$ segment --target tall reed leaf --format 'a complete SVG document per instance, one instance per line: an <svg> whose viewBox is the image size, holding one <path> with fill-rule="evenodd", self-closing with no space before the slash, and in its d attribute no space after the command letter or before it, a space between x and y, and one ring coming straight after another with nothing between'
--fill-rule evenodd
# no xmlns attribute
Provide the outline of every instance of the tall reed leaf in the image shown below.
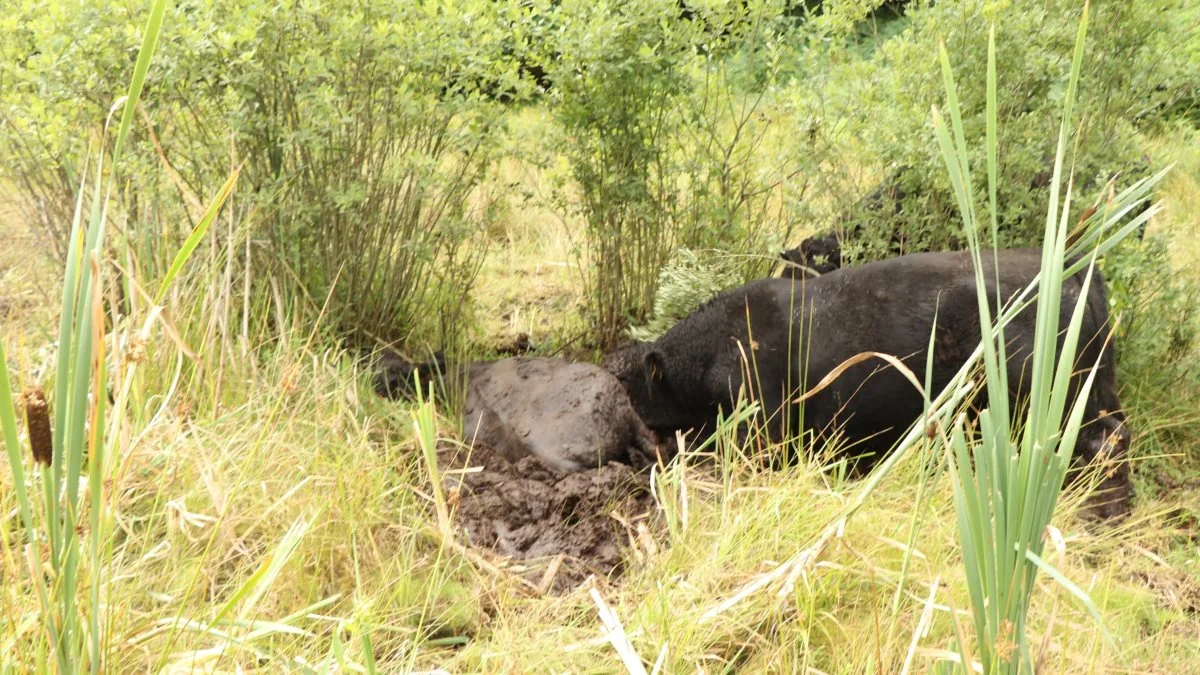
<svg viewBox="0 0 1200 675"><path fill-rule="evenodd" d="M112 181L105 174L104 150L101 144L90 187L87 183L88 166L82 173L69 237L63 283L53 401L55 406L50 465L43 470L26 471L17 441L16 420L2 344L0 350L0 419L20 512L35 559L29 575L41 601L44 653L52 653L58 672L101 672L106 644L103 590L104 559L111 525L104 517L106 434L106 330L102 299L105 227ZM152 6L128 91L115 107L125 106L111 154L115 164L126 141L165 14L166 0L157 0ZM42 572L39 552L44 541L48 550L51 580ZM43 498L37 510L30 494L40 486ZM84 214L84 191L91 191L90 209ZM87 500L79 493L86 484Z"/></svg>
<svg viewBox="0 0 1200 675"><path fill-rule="evenodd" d="M1069 467L1095 373L1095 364L1077 393L1071 391L1073 368L1096 258L1138 226L1133 223L1112 230L1122 217L1145 198L1156 179L1134 185L1112 201L1104 214L1069 252L1067 245L1071 184L1063 176L1088 22L1088 6L1083 7L1062 113L1048 205L1040 274L1037 280L1036 319L1031 374L1030 400L1023 420L1012 420L1008 402L1009 388L1002 324L993 325L988 300L1001 307L1002 297L988 298L978 231L983 219L979 217L955 83L945 48L940 51L950 126L936 106L932 112L935 132L963 220L976 274L984 367L987 383L987 406L979 415L977 432L968 428L966 416L960 413L951 432L948 447L958 525L979 658L985 673L1020 673L1034 670L1024 626L1039 569L1045 571L1077 597L1099 622L1099 613L1084 593L1042 559L1043 535L1052 517ZM997 180L1000 155L998 147L995 42L993 29L988 42L986 133L987 190L993 261L997 261ZM1082 287L1058 352L1063 280L1085 269ZM1003 319L1024 302L1019 299L1000 313ZM965 644L960 644L962 663L968 664Z"/></svg>
<svg viewBox="0 0 1200 675"><path fill-rule="evenodd" d="M220 211L222 206L232 193L240 172L240 167L233 171L225 183L211 202L201 219L180 248L165 276L155 297L155 302L161 304L171 283L189 259Z"/></svg>

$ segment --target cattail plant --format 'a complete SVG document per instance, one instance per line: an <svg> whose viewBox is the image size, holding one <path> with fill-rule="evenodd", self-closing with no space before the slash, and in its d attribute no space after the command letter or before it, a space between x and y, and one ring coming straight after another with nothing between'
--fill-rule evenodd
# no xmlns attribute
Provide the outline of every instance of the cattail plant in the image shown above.
<svg viewBox="0 0 1200 675"><path fill-rule="evenodd" d="M0 342L0 423L29 554L27 571L40 603L39 662L28 665L41 672L53 669L65 673L103 671L109 637L105 633L104 573L111 544L112 523L106 507L106 490L119 463L112 460L119 446L116 432L122 426L124 405L137 360L117 372L122 377L109 388L106 320L102 298L105 236L113 168L118 166L161 30L167 2L156 0L150 11L127 94L113 108L122 112L108 163L102 149L97 154L91 185L87 166L81 175L66 252L52 411L40 387L29 387L22 397L28 435L35 462L29 470L19 446L18 425L4 347ZM162 284L164 291L207 230L232 186L232 176L181 250ZM109 411L110 390L118 392L116 403ZM84 216L85 191L92 194Z"/></svg>
<svg viewBox="0 0 1200 675"><path fill-rule="evenodd" d="M1088 268L1132 233L1140 230L1160 209L1146 206L1152 189L1162 181L1170 167L1134 182L1086 216L1082 229L1067 236L1070 190L1058 217L1071 112L1079 76L1087 13L1085 9L1078 36L1054 168L1043 264L1038 274L1018 293L1003 304L997 299L994 322L984 284L978 229L983 220L977 218L961 116L946 53L942 56L954 141L939 111L934 109L934 123L974 253L983 337L943 389L936 393L929 391L929 363L923 390L916 375L898 362L890 364L927 395L924 413L856 489L852 497L803 548L765 576L754 579L701 618L702 624L749 595L767 587L772 579L781 580L780 596L791 592L798 577L810 571L826 545L857 515L899 466L927 439L950 451L960 510L960 530L970 582L978 642L987 644L985 672L996 672L995 645L1006 647L1011 640L1027 658L1023 620L1034 585L1033 570L1042 570L1078 597L1096 617L1095 607L1077 587L1041 559L1041 534L1053 513L1073 452L1091 379L1090 375L1077 400L1067 409L1070 376L1082 318L1078 307L1062 354L1055 356L1062 281ZM1036 387L1029 414L1036 423L1013 424L1008 405L1003 328L1022 312L1029 310L1040 294L1048 299L1038 306ZM997 201L998 161L996 83L993 37L990 43L987 107L989 223L993 248L998 248ZM990 408L979 416L982 440L971 442L961 411L979 389L974 377L982 363ZM847 360L793 402L799 403L830 385L850 366L879 356L866 351ZM997 559L1004 568L1003 577L997 576ZM915 518L908 539L915 541ZM966 653L958 655L964 664L970 662ZM907 557L900 576L907 576ZM1024 434L1013 441L1012 432ZM959 648L967 649L960 635Z"/></svg>
<svg viewBox="0 0 1200 675"><path fill-rule="evenodd" d="M109 189L104 177L104 155L102 150L96 164L90 211L85 224L83 207L88 171L83 171L67 248L57 356L51 452L47 457L45 446L48 421L44 396L26 395L26 411L31 445L42 469L27 473L17 442L17 430L4 351L0 344L0 418L20 511L32 557L29 573L41 603L42 638L58 672L100 671L102 644L101 582L95 578L106 541L102 530L106 413L105 324L101 296L103 247ZM161 27L166 3L160 0L152 8L113 147L112 162L116 163L127 136ZM82 599L83 577L92 574L89 597ZM40 488L43 498L36 508L31 492ZM80 569L85 553L90 561L89 570ZM81 486L86 482L88 500L82 500ZM49 568L51 579L41 572Z"/></svg>
<svg viewBox="0 0 1200 675"><path fill-rule="evenodd" d="M982 359L986 377L987 407L979 413L977 433L969 429L963 413L939 432L949 456L961 544L975 630L973 653L960 634L958 648L965 668L977 657L985 673L1033 673L1033 661L1026 635L1026 619L1039 570L1045 572L1074 594L1099 622L1098 612L1086 595L1041 559L1045 535L1065 480L1095 374L1093 365L1074 401L1069 400L1076 350L1097 254L1108 249L1151 216L1154 208L1120 228L1112 227L1133 208L1160 174L1111 200L1100 217L1090 216L1091 229L1068 251L1071 182L1063 176L1086 33L1088 8L1084 6L1064 101L1045 228L1041 271L1038 281L1030 401L1019 420L1010 409L1003 326L993 327L984 275L979 230L990 224L992 250L997 249L997 90L994 29L989 40L986 109L987 216L981 218L975 201L956 87L945 48L941 52L950 126L936 107L932 110L935 131L963 220L975 268L980 319L983 330ZM1058 354L1059 321L1063 279L1086 267L1083 285ZM1090 255L1077 255L1092 248Z"/></svg>

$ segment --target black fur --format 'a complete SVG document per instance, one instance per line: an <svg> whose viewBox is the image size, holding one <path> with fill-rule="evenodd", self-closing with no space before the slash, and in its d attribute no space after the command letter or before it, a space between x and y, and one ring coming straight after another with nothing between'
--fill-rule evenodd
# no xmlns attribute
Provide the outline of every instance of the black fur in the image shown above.
<svg viewBox="0 0 1200 675"><path fill-rule="evenodd" d="M786 262L780 276L796 279L810 278L828 273L842 266L842 254L840 242L836 233L828 232L803 240L799 246L781 253L781 258Z"/></svg>
<svg viewBox="0 0 1200 675"><path fill-rule="evenodd" d="M446 373L446 360L443 352L435 352L431 360L420 363L411 362L388 350L380 357L374 381L374 389L379 396L390 399L410 399L414 397L415 388L414 372L419 379L423 388L436 381Z"/></svg>
<svg viewBox="0 0 1200 675"><path fill-rule="evenodd" d="M692 428L713 430L719 410L730 411L744 379L743 352L756 368L755 395L770 416L765 427L775 440L797 431L800 407L785 403L812 386L848 358L867 350L895 355L923 380L930 333L936 315L933 392L945 387L980 339L974 270L967 252L919 253L835 271L812 279L762 279L725 293L686 318L654 343L636 343L607 357L605 364L626 387L634 406L649 427L661 435ZM923 409L923 398L899 372L876 359L852 366L830 386L808 400L803 408L803 428L824 436L840 430L853 445L858 470L869 468L894 445ZM1089 424L1078 441L1076 457L1089 461L1105 449L1121 460L1128 443L1116 390L1114 347L1101 351L1109 331L1104 283L1097 270L1089 295L1077 358L1077 371L1101 363L1084 415ZM1037 312L1031 306L1015 318L1006 330L1011 401L1019 401L1028 391L1028 371ZM1001 297L1006 300L1025 287L1040 269L1041 250L1002 250L999 255ZM1122 462L1107 486L1116 494L1114 513L1126 510L1130 491L1127 471ZM1064 281L1060 318L1065 326L1082 286L1082 273ZM990 297L995 297L991 254L983 255Z"/></svg>

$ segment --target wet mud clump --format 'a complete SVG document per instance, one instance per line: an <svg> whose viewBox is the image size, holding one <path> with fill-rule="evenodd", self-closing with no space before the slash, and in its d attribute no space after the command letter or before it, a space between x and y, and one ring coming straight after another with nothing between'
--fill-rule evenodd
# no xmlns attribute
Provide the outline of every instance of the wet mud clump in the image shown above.
<svg viewBox="0 0 1200 675"><path fill-rule="evenodd" d="M490 550L494 555L527 563L504 565L542 591L561 592L575 587L591 575L606 578L622 573L623 551L628 549L637 524L647 522L655 507L649 488L649 472L636 472L625 464L613 462L598 468L568 473L551 468L532 455L512 461L482 445L471 448L446 446L439 450L439 462L461 542L471 548Z"/></svg>
<svg viewBox="0 0 1200 675"><path fill-rule="evenodd" d="M621 572L624 552L634 540L647 550L654 550L648 519L654 505L649 489L649 466L670 459L633 408L625 388L611 373L595 365L552 358L522 357L448 365L443 357L417 364L395 355L386 355L379 361L375 391L388 398L410 398L414 379L431 382L448 371L467 378L467 393L460 437L467 442L439 448L439 464L459 535L455 538L483 569L502 568L517 574L538 593L573 588L592 574L605 579Z"/></svg>
<svg viewBox="0 0 1200 675"><path fill-rule="evenodd" d="M466 403L461 436L473 445L489 447L513 463L532 454L546 465L560 471L583 471L614 461L640 468L652 465L660 453L655 438L634 410L623 385L610 373L598 366L552 358L515 357L493 361L477 361L449 368L468 379ZM426 363L413 363L392 354L381 359L376 380L376 391L387 398L411 398L413 380L432 381L447 371L447 363L441 357Z"/></svg>

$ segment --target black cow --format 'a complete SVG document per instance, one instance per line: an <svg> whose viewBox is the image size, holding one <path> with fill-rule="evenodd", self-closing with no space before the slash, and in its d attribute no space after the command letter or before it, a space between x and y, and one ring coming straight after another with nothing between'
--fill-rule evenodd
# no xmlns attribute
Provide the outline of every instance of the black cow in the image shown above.
<svg viewBox="0 0 1200 675"><path fill-rule="evenodd" d="M834 271L813 279L764 278L720 295L677 324L654 343L634 343L607 357L605 365L625 386L636 409L649 427L660 434L691 428L712 430L719 410L730 411L745 380L743 355L752 360L756 376L751 386L770 417L765 428L776 441L797 430L785 427L785 418L803 421L803 429L824 436L840 430L853 445L858 472L868 468L892 447L923 410L923 399L898 371L875 359L851 367L829 387L807 400L803 408L783 404L809 388L850 357L868 350L898 356L923 381L931 329L937 316L932 384L936 393L947 384L981 339L974 272L968 252L919 253ZM1102 349L1109 331L1104 281L1097 271L1088 296L1077 361L1079 369L1100 363L1085 415L1086 425L1075 450L1081 462L1105 453L1120 460L1126 454L1128 438L1116 391L1114 348ZM1029 365L1036 315L1032 307L1019 314L1006 328L1011 400L1028 393ZM1004 250L999 253L1001 297L1006 300L1025 287L1040 269L1041 250ZM1131 492L1126 465L1120 461L1104 485L1110 501L1099 509L1102 517L1126 512ZM1082 273L1063 281L1061 321L1067 323L1082 285ZM989 297L995 296L991 253L984 254Z"/></svg>
<svg viewBox="0 0 1200 675"><path fill-rule="evenodd" d="M516 357L494 361L479 361L469 364L463 438L487 446L513 462L532 454L548 466L561 472L578 472L617 460L640 470L656 461L656 440L637 415L621 385L610 373L594 365L549 358ZM430 362L414 364L390 354L382 359L375 383L377 393L388 398L411 397L414 370L425 384L446 373L445 359L439 354Z"/></svg>
<svg viewBox="0 0 1200 675"><path fill-rule="evenodd" d="M828 232L804 239L798 247L783 251L780 255L785 264L779 276L795 279L811 278L822 275L842 267L842 254L840 241L836 232Z"/></svg>

